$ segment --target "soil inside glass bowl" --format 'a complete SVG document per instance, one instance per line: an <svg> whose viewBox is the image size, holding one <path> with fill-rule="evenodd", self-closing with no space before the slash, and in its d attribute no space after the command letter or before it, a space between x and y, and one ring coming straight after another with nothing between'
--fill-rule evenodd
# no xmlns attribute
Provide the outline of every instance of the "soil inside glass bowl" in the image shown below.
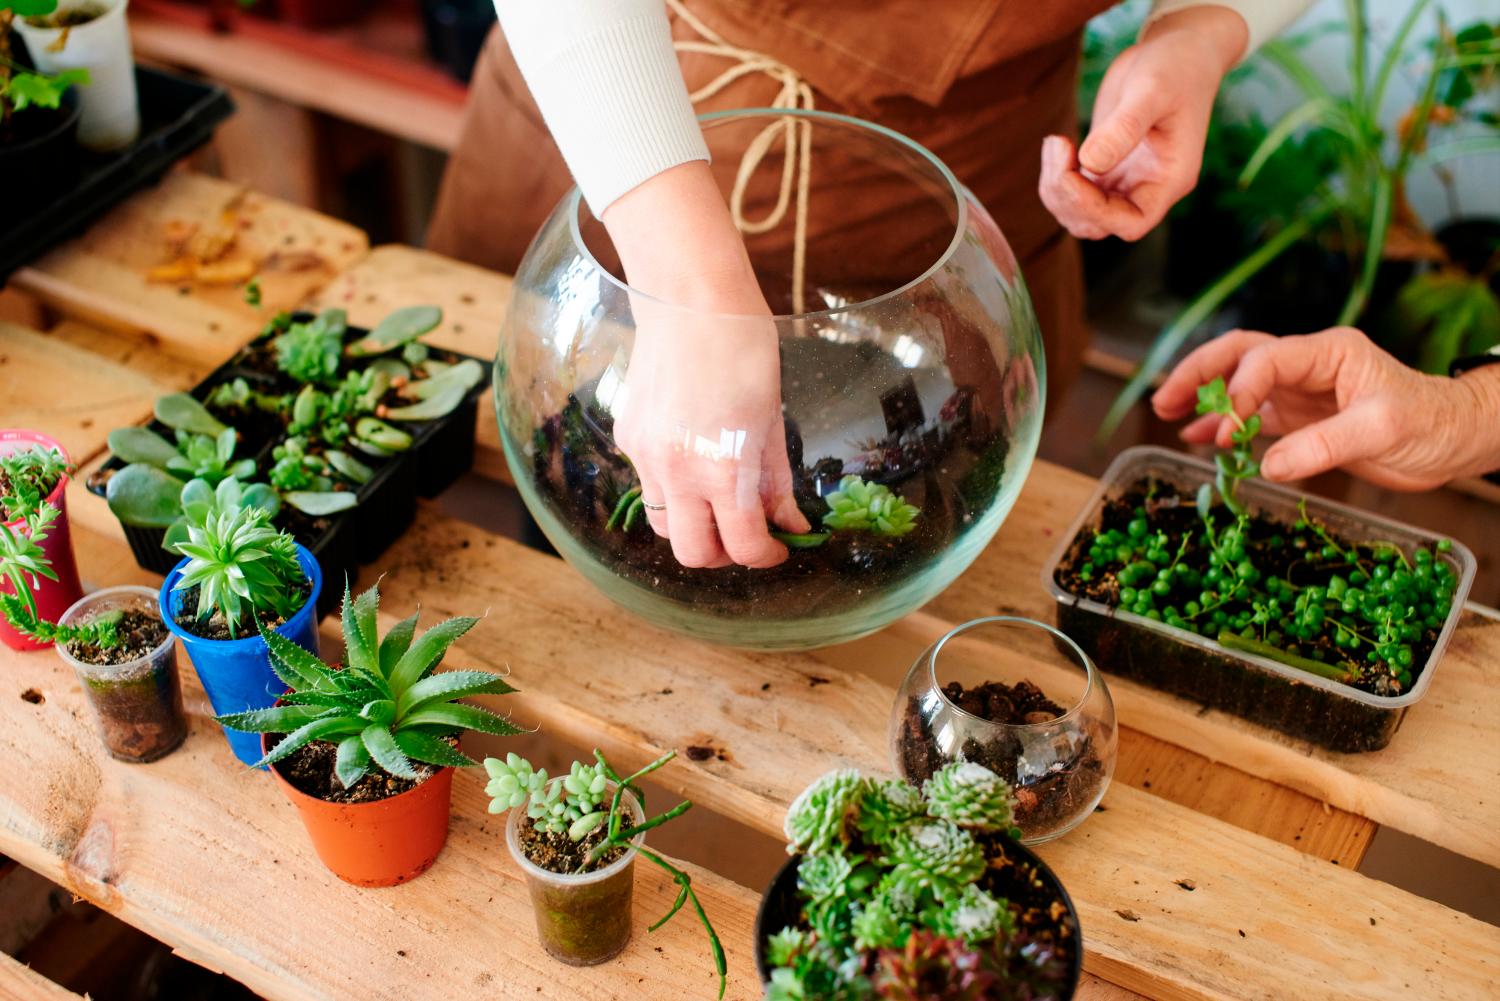
<svg viewBox="0 0 1500 1001"><path fill-rule="evenodd" d="M796 502L816 533L822 531L827 497L847 474L883 485L920 510L914 531L892 538L862 531L836 531L819 547L792 549L788 560L773 568L686 568L678 562L667 539L657 537L644 516L606 529L620 498L639 483L634 470L612 441L613 418L592 402L593 390L569 397L566 407L533 431L534 477L544 500L603 565L619 577L704 613L743 618L781 618L791 609L806 617L834 614L867 602L871 593L896 585L941 557L990 506L999 491L1009 449L1008 435L977 415L974 389L954 386L934 416L927 416L915 384L909 376L881 396L886 434L877 440L837 442L844 457L808 453L807 440L834 441L831 427L801 427L789 417L785 425ZM827 390L814 385L829 372L876 368L899 369L900 361L869 342L837 343L809 338L783 343L784 392L789 400L801 393L814 400Z"/></svg>
<svg viewBox="0 0 1500 1001"><path fill-rule="evenodd" d="M1042 778L1034 778L1024 769L1026 749L1016 733L996 728L992 740L967 739L958 750L958 758L985 766L1012 785L1016 797L1015 822L1029 838L1062 828L1098 797L1106 769L1087 730L1072 733L1065 747L1059 734L1058 755ZM1048 698L1038 687L1024 680L1013 686L993 680L967 689L955 681L941 687L943 695L960 710L994 723L1015 726L1045 723L1064 715L1066 710ZM903 771L911 782L921 784L953 759L943 753L923 718L920 698L913 697L908 703L902 725L901 751Z"/></svg>

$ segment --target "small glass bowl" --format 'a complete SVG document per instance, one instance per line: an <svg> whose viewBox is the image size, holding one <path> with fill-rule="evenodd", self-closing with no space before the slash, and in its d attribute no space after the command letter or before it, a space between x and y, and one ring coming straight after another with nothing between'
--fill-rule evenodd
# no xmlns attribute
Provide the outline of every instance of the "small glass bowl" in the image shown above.
<svg viewBox="0 0 1500 1001"><path fill-rule="evenodd" d="M1012 784L1016 797L1015 822L1025 843L1034 844L1058 838L1082 822L1100 802L1112 776L1117 758L1117 727L1114 707L1103 677L1085 653L1068 636L1045 624L1019 617L998 616L974 620L952 629L918 658L902 683L892 714L889 732L894 769L909 781L920 786L936 771L955 761L979 762Z"/></svg>

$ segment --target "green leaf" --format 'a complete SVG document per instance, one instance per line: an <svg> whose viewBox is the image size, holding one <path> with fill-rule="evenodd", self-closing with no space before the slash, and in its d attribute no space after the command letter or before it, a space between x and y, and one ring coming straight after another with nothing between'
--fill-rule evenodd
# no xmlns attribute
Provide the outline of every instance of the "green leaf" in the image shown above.
<svg viewBox="0 0 1500 1001"><path fill-rule="evenodd" d="M466 767L478 763L453 747L445 740L417 730L398 729L394 733L395 743L409 758L440 767Z"/></svg>
<svg viewBox="0 0 1500 1001"><path fill-rule="evenodd" d="M342 476L354 483L362 485L369 482L374 474L372 469L344 451L338 450L330 450L325 454L328 461Z"/></svg>
<svg viewBox="0 0 1500 1001"><path fill-rule="evenodd" d="M407 716L402 721L402 727L431 726L448 727L498 735L514 735L526 732L497 714L477 707L453 703L444 703L437 705L430 705Z"/></svg>
<svg viewBox="0 0 1500 1001"><path fill-rule="evenodd" d="M359 504L358 497L353 491L330 490L321 492L313 491L290 491L283 495L284 500L299 511L312 517L324 517L354 508Z"/></svg>
<svg viewBox="0 0 1500 1001"><path fill-rule="evenodd" d="M1199 416L1214 413L1226 415L1233 413L1232 400L1228 393L1226 383L1222 376L1217 376L1210 382L1200 386L1197 391L1197 400L1195 411Z"/></svg>
<svg viewBox="0 0 1500 1001"><path fill-rule="evenodd" d="M388 699L376 699L368 702L362 707L359 714L362 718L386 727L394 725L396 714L395 703Z"/></svg>
<svg viewBox="0 0 1500 1001"><path fill-rule="evenodd" d="M15 72L0 91L16 112L22 111L33 106L50 109L60 108L63 95L72 84L89 84L90 78L87 69L70 69L51 75L23 71Z"/></svg>
<svg viewBox="0 0 1500 1001"><path fill-rule="evenodd" d="M142 463L164 470L168 462L178 457L178 450L175 445L159 435L143 427L130 427L112 430L107 437L108 446L113 454L127 464Z"/></svg>
<svg viewBox="0 0 1500 1001"><path fill-rule="evenodd" d="M261 623L257 622L258 629L269 650L272 667L279 678L291 688L298 691L332 691L331 681L336 672L310 651L277 632L268 629Z"/></svg>
<svg viewBox="0 0 1500 1001"><path fill-rule="evenodd" d="M370 333L366 338L349 347L348 354L357 357L384 353L422 336L434 329L441 323L443 314L438 307L427 305L418 305L401 308L387 315Z"/></svg>
<svg viewBox="0 0 1500 1001"><path fill-rule="evenodd" d="M473 627L480 620L472 617L457 617L442 622L423 633L402 656L390 673L390 682L393 692L399 694L409 689L436 667L450 646Z"/></svg>
<svg viewBox="0 0 1500 1001"><path fill-rule="evenodd" d="M159 421L174 429L215 437L221 434L227 427L204 408L202 404L187 393L176 393L157 399L154 408L154 414Z"/></svg>
<svg viewBox="0 0 1500 1001"><path fill-rule="evenodd" d="M418 621L418 615L414 614L398 623L389 631L381 642L379 653L379 663L382 676L389 679L397 663L410 647Z"/></svg>
<svg viewBox="0 0 1500 1001"><path fill-rule="evenodd" d="M440 373L429 378L412 382L403 390L403 395L416 400L426 400L445 392L455 385L467 390L482 381L484 377L484 369L477 361L468 358L462 362L444 369Z"/></svg>
<svg viewBox="0 0 1500 1001"><path fill-rule="evenodd" d="M10 9L19 17L43 16L55 12L58 5L58 0L0 0L0 10Z"/></svg>
<svg viewBox="0 0 1500 1001"><path fill-rule="evenodd" d="M183 487L182 481L151 465L138 463L129 465L113 474L107 483L106 496L111 511L124 524L135 527L167 528L181 515L180 497Z"/></svg>
<svg viewBox="0 0 1500 1001"><path fill-rule="evenodd" d="M370 417L362 417L355 424L356 445L372 445L388 454L404 451L410 448L412 443L411 435L376 418Z"/></svg>
<svg viewBox="0 0 1500 1001"><path fill-rule="evenodd" d="M448 702L460 698L482 694L510 694L516 692L502 677L491 673L480 671L453 671L429 675L418 682L399 696L396 705L397 719L403 719L411 713L435 702Z"/></svg>
<svg viewBox="0 0 1500 1001"><path fill-rule="evenodd" d="M264 510L270 518L274 518L280 511L280 499L274 489L267 484L258 483L245 486L240 503L243 507Z"/></svg>
<svg viewBox="0 0 1500 1001"><path fill-rule="evenodd" d="M291 705L224 715L215 717L216 721L227 728L242 732L261 733L290 733L307 724L322 718L326 715L326 708Z"/></svg>
<svg viewBox="0 0 1500 1001"><path fill-rule="evenodd" d="M315 720L291 732L252 767L264 767L283 759L315 740L324 740L336 737L345 737L353 733L359 733L364 721L341 716Z"/></svg>
<svg viewBox="0 0 1500 1001"><path fill-rule="evenodd" d="M1243 188L1250 186L1268 161L1299 129L1316 121L1330 110L1331 102L1325 98L1320 97L1309 99L1286 114L1268 131L1245 165L1238 179L1239 186Z"/></svg>
<svg viewBox="0 0 1500 1001"><path fill-rule="evenodd" d="M386 413L387 417L392 420L413 422L437 419L447 415L457 408L464 401L469 389L461 385L449 385L439 392L417 403L408 406L389 409Z"/></svg>
<svg viewBox="0 0 1500 1001"><path fill-rule="evenodd" d="M414 779L418 778L418 774L395 740L389 728L379 724L371 724L361 731L361 737L366 748L376 764L390 774L399 778Z"/></svg>
<svg viewBox="0 0 1500 1001"><path fill-rule="evenodd" d="M346 663L352 669L367 678L385 680L379 668L378 644L376 622L379 599L378 584L365 591L357 598L352 598L347 578L341 614L342 628L346 646Z"/></svg>
<svg viewBox="0 0 1500 1001"><path fill-rule="evenodd" d="M359 734L344 738L338 745L335 762L335 774L346 789L351 787L361 779L369 769L371 761L370 755Z"/></svg>

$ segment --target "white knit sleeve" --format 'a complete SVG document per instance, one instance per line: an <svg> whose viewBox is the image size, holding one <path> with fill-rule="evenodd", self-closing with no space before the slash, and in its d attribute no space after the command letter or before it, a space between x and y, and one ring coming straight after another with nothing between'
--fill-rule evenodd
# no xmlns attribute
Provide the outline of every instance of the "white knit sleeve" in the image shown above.
<svg viewBox="0 0 1500 1001"><path fill-rule="evenodd" d="M1233 10L1243 18L1249 30L1249 41L1243 58L1247 58L1262 44L1281 32L1313 5L1314 0L1155 0L1142 28L1142 33L1161 17L1189 8L1200 6L1218 6Z"/></svg>
<svg viewBox="0 0 1500 1001"><path fill-rule="evenodd" d="M660 172L687 161L710 159L690 102L673 47L663 0L494 0L501 27L517 63L574 178L593 212L599 215L621 195Z"/></svg>

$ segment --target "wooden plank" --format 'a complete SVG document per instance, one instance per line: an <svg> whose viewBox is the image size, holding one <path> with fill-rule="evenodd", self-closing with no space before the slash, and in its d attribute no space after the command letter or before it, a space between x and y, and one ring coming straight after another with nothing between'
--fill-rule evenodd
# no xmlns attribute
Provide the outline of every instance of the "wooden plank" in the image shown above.
<svg viewBox="0 0 1500 1001"><path fill-rule="evenodd" d="M10 1001L79 1001L87 996L70 991L8 955L0 952L0 996Z"/></svg>
<svg viewBox="0 0 1500 1001"><path fill-rule="evenodd" d="M115 209L85 233L16 273L12 281L67 315L113 329L156 335L164 349L189 359L219 363L255 334L275 310L292 307L365 254L368 240L355 227L226 182L178 170ZM222 224L228 212L238 219L239 237L230 257L257 262L261 279L263 308L246 305L240 287L149 283L146 273L172 257L163 228L174 221L212 227Z"/></svg>
<svg viewBox="0 0 1500 1001"><path fill-rule="evenodd" d="M513 704L519 719L539 719L570 740L597 743L609 753L643 756L696 744L723 752L702 763L679 760L661 772L661 783L750 826L776 833L790 799L817 774L844 765L883 770L892 688L861 674L843 672L807 655L750 654L671 638L612 606L574 573L560 574L555 560L424 509L417 525L379 565L392 608L406 607L420 596L424 608L440 616L487 606L500 645L469 644L458 662L511 668L522 693ZM1082 909L1090 970L1133 991L1173 998L1258 998L1276 995L1278 983L1297 983L1300 995L1324 998L1405 998L1419 981L1433 997L1487 997L1500 971L1500 931L1464 915L1119 783L1106 795L1105 808L1071 836L1041 847ZM1176 883L1191 878L1198 888L1189 892Z"/></svg>
<svg viewBox="0 0 1500 1001"><path fill-rule="evenodd" d="M214 33L146 14L130 18L134 51L142 58L195 70L209 77L355 122L397 137L442 150L450 150L458 143L464 109L463 88L455 83L444 89L413 87L408 80L383 78L373 73L350 73L346 64L313 51L299 50L265 37L254 37L243 32Z"/></svg>
<svg viewBox="0 0 1500 1001"><path fill-rule="evenodd" d="M1500 788L1500 624L1481 616L1465 614L1424 700L1410 710L1389 748L1364 754L1338 754L1119 678L1108 680L1121 721L1150 735L1288 787L1492 865L1500 865L1500 797L1478 791ZM991 614L1016 614L1053 622L1053 604L1040 585L1041 568L1093 489L1092 479L1038 462L1006 526L975 563L957 582L924 609L934 620L918 633L940 635L945 625Z"/></svg>
<svg viewBox="0 0 1500 1001"><path fill-rule="evenodd" d="M0 321L0 425L35 429L58 439L75 463L83 464L103 450L111 429L136 422L151 410L151 402L165 389L146 375L67 342Z"/></svg>

